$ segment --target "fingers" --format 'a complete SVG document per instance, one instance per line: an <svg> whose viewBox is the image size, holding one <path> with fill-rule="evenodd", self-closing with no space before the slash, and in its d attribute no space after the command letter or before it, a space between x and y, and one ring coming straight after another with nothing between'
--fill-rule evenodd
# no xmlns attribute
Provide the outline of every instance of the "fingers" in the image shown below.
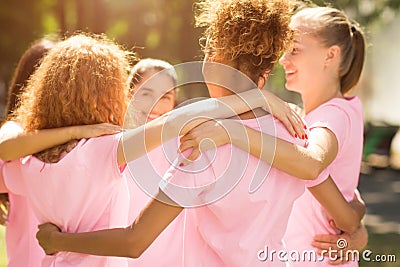
<svg viewBox="0 0 400 267"><path fill-rule="evenodd" d="M334 248L335 244L333 243L329 243L314 241L310 244L314 247L317 248L317 253L320 254L323 252L321 251L326 251Z"/></svg>
<svg viewBox="0 0 400 267"><path fill-rule="evenodd" d="M182 153L188 149L193 148L199 145L194 141L192 140L185 140L187 141L183 141L180 145L178 149L178 153Z"/></svg>
<svg viewBox="0 0 400 267"><path fill-rule="evenodd" d="M124 130L123 129L122 127L118 125L115 125L107 123L101 125L101 129L106 133L118 133Z"/></svg>
<svg viewBox="0 0 400 267"><path fill-rule="evenodd" d="M348 262L348 261L350 261L345 258L340 258L334 261L330 261L328 262L329 264L334 266L338 265L342 265Z"/></svg>
<svg viewBox="0 0 400 267"><path fill-rule="evenodd" d="M314 241L316 242L329 243L336 244L336 243L340 237L341 236L333 235L315 235L314 237Z"/></svg>
<svg viewBox="0 0 400 267"><path fill-rule="evenodd" d="M199 148L197 147L195 148L194 148L191 154L186 158L187 160L186 164L185 165L189 163L190 162L194 161L198 158L201 153Z"/></svg>
<svg viewBox="0 0 400 267"><path fill-rule="evenodd" d="M292 125L294 124L289 120L291 119L287 118L283 120L282 121L282 122L286 128L292 136L297 138L298 136L295 129L294 129Z"/></svg>
<svg viewBox="0 0 400 267"><path fill-rule="evenodd" d="M306 139L308 138L305 131L306 128L304 123L300 116L293 110L289 107L289 110L288 119L291 124L292 128L293 128L297 135L300 139Z"/></svg>

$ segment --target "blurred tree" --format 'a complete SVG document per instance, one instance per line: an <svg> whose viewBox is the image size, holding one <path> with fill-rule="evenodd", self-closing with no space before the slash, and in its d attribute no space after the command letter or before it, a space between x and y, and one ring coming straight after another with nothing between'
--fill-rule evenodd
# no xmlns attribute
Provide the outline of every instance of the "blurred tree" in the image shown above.
<svg viewBox="0 0 400 267"><path fill-rule="evenodd" d="M135 47L141 57L158 57L176 63L200 59L201 54L198 39L200 35L201 29L194 29L193 6L194 0L54 0L6 0L0 2L0 75L0 85L7 86L20 56L30 43L46 34L53 34L68 35L78 30L86 32L105 33L129 49ZM317 4L330 3L338 8L345 9L347 13L365 27L374 24L383 23L391 18L400 6L400 0L313 0ZM281 68L277 67L277 71L272 77L270 85L274 91L282 91L284 82ZM292 96L283 96L288 99Z"/></svg>

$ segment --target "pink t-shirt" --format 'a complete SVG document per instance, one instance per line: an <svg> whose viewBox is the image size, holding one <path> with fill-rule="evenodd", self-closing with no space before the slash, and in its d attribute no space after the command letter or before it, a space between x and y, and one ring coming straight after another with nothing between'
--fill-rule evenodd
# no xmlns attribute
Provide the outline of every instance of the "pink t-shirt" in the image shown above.
<svg viewBox="0 0 400 267"><path fill-rule="evenodd" d="M279 259L276 253L271 255L272 250L278 251L285 248L282 240L293 203L304 191L304 182L279 170L238 148L230 145L226 145L213 150L205 152L202 157L193 163L183 168L172 166L164 178L165 182L160 185L163 191L178 204L192 207L186 209L184 240L184 266L238 266L242 267L251 266L287 266L283 259ZM254 119L243 121L245 125L288 141L303 145L301 140L293 138L282 124L269 115ZM274 145L269 144L265 149L274 149Z"/></svg>
<svg viewBox="0 0 400 267"><path fill-rule="evenodd" d="M112 135L89 139L82 139L72 151L67 154L57 163L44 163L34 156L30 156L7 163L2 167L7 188L15 194L27 197L35 214L38 219L39 223L51 222L55 224L64 232L72 233L87 232L103 229L123 227L127 226L127 217L129 206L129 194L125 177L122 175L116 159L118 143L122 135ZM51 256L46 256L41 266L127 266L127 259L114 257L101 257L68 252L61 252Z"/></svg>
<svg viewBox="0 0 400 267"><path fill-rule="evenodd" d="M153 150L146 155L134 161L129 162L125 172L128 182L128 186L131 197L129 217L129 225L133 222L140 212L158 191L158 185L164 174L171 165L171 161L176 155L178 139L163 143L163 146ZM129 259L129 266L134 267L151 266L168 267L172 266L177 267L182 266L183 235L184 217L184 211L157 237L157 238L139 258L135 259ZM175 154L168 155L167 151L174 151Z"/></svg>
<svg viewBox="0 0 400 267"><path fill-rule="evenodd" d="M8 219L8 224L6 228L5 235L6 247L8 263L7 264L8 267L21 267L19 266L35 267L40 266L41 262L45 255L42 249L39 245L36 239L36 233L38 229L38 222L32 210L26 197L9 192L4 183L1 170L0 171L0 192L8 192L10 204ZM17 122L7 122L2 126L1 131L21 132L22 130ZM0 165L4 164L0 159Z"/></svg>
<svg viewBox="0 0 400 267"><path fill-rule="evenodd" d="M361 101L356 97L346 99L335 98L325 103L308 114L305 118L311 132L315 128L323 127L332 131L336 136L338 143L338 153L335 159L321 175L314 181L307 182L308 187L316 186L326 180L330 175L347 201L351 201L354 197L354 192L358 184L363 145L363 114ZM301 252L307 250L316 250L311 245L314 236L318 234L339 234L338 230L332 228L329 224L330 217L324 209L307 189L304 194L296 201L289 221L287 233L285 235L285 242L290 250L297 250ZM296 262L295 266L331 266L327 263L328 257L322 263L318 257L317 262L304 261ZM350 262L344 266L358 266L358 262Z"/></svg>

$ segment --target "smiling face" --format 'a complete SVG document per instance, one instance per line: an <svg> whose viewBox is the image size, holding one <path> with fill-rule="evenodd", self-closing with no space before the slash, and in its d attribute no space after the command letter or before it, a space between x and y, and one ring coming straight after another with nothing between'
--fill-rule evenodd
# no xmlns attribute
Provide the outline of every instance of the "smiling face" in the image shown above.
<svg viewBox="0 0 400 267"><path fill-rule="evenodd" d="M289 50L284 53L280 60L280 63L284 68L286 75L286 88L289 90L302 93L309 88L314 88L313 85L318 83L321 78L322 80L325 74L324 70L326 59L328 49L322 45L320 41L315 37L302 30L298 25L294 24L293 27L296 31L293 43Z"/></svg>
<svg viewBox="0 0 400 267"><path fill-rule="evenodd" d="M175 91L174 89L175 85L174 81L170 76L165 73L161 73L156 70L151 70L146 72L142 75L142 79L134 88L135 92L133 98L135 109L140 113L140 117L145 117L147 122L157 118L165 113L170 111L174 108L175 104Z"/></svg>

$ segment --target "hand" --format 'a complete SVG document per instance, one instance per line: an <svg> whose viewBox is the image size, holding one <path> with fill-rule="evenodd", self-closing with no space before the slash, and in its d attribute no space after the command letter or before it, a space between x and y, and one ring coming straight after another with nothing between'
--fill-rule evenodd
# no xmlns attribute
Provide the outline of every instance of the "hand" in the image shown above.
<svg viewBox="0 0 400 267"><path fill-rule="evenodd" d="M0 196L0 225L7 226L8 222L8 217L10 205L9 198L7 193L1 193Z"/></svg>
<svg viewBox="0 0 400 267"><path fill-rule="evenodd" d="M204 151L230 143L230 138L228 133L226 129L222 126L221 122L211 120L203 123L199 125L191 130L180 139L180 143L179 152L181 153L190 148L194 148L190 155L186 159L189 161L193 161Z"/></svg>
<svg viewBox="0 0 400 267"><path fill-rule="evenodd" d="M305 131L306 127L300 115L299 109L297 106L289 104L278 97L269 91L267 90L261 90L268 104L264 109L270 113L279 120L280 120L290 133L292 136L297 137L301 139L307 139L308 137Z"/></svg>
<svg viewBox="0 0 400 267"><path fill-rule="evenodd" d="M344 253L343 252L344 257L347 253L345 252L351 250L356 250L360 251L367 245L368 241L368 233L365 227L361 225L355 232L351 233L345 233L338 235L316 235L311 245L317 248L317 253L321 254L323 250L327 251L330 249L340 251L338 244L339 240L346 240L346 246L342 249ZM340 258L335 261L328 262L332 265L340 265L352 260L356 260L358 259L344 258ZM352 252L347 254L352 255Z"/></svg>
<svg viewBox="0 0 400 267"><path fill-rule="evenodd" d="M50 223L46 223L38 226L39 230L36 235L37 241L38 239L39 244L43 249L47 256L48 255L52 255L58 252L58 251L51 247L51 238L52 234L61 232L59 228L55 225Z"/></svg>
<svg viewBox="0 0 400 267"><path fill-rule="evenodd" d="M102 124L85 125L73 126L72 139L80 139L96 137L104 135L116 134L124 130L119 126L107 123L100 123Z"/></svg>

